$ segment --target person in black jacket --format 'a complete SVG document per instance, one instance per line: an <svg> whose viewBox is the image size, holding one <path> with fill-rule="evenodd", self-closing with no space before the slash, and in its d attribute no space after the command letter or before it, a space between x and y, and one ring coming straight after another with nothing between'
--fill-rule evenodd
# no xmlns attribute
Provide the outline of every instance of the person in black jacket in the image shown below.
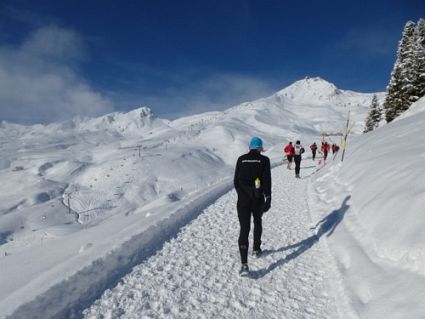
<svg viewBox="0 0 425 319"><path fill-rule="evenodd" d="M270 161L268 157L261 155L263 148L263 144L261 139L257 137L253 137L250 142L249 147L249 152L239 157L237 161L234 178L234 185L238 195L237 209L240 226L240 232L238 242L242 266L240 271L241 275L247 274L249 270L248 265L248 261L249 235L251 223L251 215L253 216L254 226L253 255L257 257L261 254L262 218L263 213L269 210L271 205L271 178Z"/></svg>
<svg viewBox="0 0 425 319"><path fill-rule="evenodd" d="M296 178L300 178L300 170L301 166L302 155L305 151L304 147L301 145L299 140L297 140L295 145L294 148L294 153L295 171L295 176Z"/></svg>

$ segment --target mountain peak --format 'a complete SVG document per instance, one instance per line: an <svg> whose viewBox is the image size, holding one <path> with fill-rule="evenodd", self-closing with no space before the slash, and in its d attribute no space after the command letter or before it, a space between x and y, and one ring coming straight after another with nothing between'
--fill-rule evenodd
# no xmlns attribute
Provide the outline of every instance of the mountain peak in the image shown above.
<svg viewBox="0 0 425 319"><path fill-rule="evenodd" d="M126 113L124 113L128 116L136 118L140 117L142 119L146 118L150 118L154 116L153 112L152 111L149 107L141 107L134 109Z"/></svg>
<svg viewBox="0 0 425 319"><path fill-rule="evenodd" d="M335 85L319 77L305 77L304 79L296 81L293 84L282 90L280 92L294 91L305 90L303 89L310 90L314 90L322 92L326 92L335 93L335 91L339 91Z"/></svg>
<svg viewBox="0 0 425 319"><path fill-rule="evenodd" d="M341 95L344 91L340 90L333 84L319 77L306 77L305 79L299 80L295 82L291 85L287 87L276 93L279 98L282 98L288 102L294 102L304 104L302 103L306 102L310 103L315 101L320 104L326 101L332 100Z"/></svg>
<svg viewBox="0 0 425 319"><path fill-rule="evenodd" d="M134 132L139 132L142 128L147 130L151 129L153 123L156 119L152 111L149 107L140 107L125 113L119 112L115 112L104 115L100 117L94 118L86 118L82 120L78 121L77 126L82 129L93 131L94 130L107 130L116 131L121 133L125 132L129 133Z"/></svg>

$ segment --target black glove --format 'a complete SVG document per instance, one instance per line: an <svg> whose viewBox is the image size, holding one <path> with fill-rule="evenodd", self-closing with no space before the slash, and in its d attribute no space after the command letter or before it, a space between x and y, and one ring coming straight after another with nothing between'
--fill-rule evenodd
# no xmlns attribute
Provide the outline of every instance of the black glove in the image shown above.
<svg viewBox="0 0 425 319"><path fill-rule="evenodd" d="M267 196L266 199L263 210L263 212L267 212L270 209L271 205L271 196Z"/></svg>

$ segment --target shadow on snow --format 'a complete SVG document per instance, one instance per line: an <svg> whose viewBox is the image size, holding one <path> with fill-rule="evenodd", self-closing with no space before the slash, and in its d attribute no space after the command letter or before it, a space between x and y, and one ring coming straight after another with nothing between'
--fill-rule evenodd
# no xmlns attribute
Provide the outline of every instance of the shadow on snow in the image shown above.
<svg viewBox="0 0 425 319"><path fill-rule="evenodd" d="M341 204L341 207L331 212L331 213L321 220L313 227L310 229L315 230L315 234L297 243L282 247L275 250L264 250L264 255L268 255L294 249L290 254L281 259L274 262L266 268L251 272L250 277L254 279L258 279L263 277L277 268L295 259L314 246L323 235L331 236L336 228L343 219L350 206L346 204L352 196L348 195Z"/></svg>

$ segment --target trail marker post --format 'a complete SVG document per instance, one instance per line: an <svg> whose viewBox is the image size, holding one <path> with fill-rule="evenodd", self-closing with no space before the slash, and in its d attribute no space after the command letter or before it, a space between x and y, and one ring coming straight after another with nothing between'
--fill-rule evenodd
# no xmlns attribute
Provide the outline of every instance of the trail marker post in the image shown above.
<svg viewBox="0 0 425 319"><path fill-rule="evenodd" d="M352 127L353 126L349 127L350 122L350 118L351 112L349 111L348 113L346 125L344 133L344 140L342 142L343 151L341 159L341 163L344 159L346 147L346 143L348 135L349 134Z"/></svg>

